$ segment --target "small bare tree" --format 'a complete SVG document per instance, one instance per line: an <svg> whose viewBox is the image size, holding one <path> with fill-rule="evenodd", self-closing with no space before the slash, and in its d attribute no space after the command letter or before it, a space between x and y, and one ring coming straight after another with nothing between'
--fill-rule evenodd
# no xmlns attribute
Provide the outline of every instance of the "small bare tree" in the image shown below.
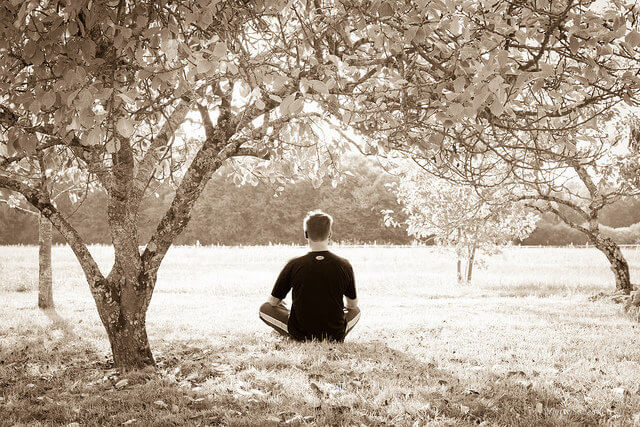
<svg viewBox="0 0 640 427"><path fill-rule="evenodd" d="M433 176L416 164L406 163L396 171L400 178L397 182L390 185L393 190L407 217L405 223L408 234L420 238L432 238L439 244L449 247L453 247L457 255L457 277L459 283L470 283L477 253L492 254L511 241L524 239L534 230L538 217L533 213L523 209L522 203L511 201L505 195L504 189L479 189L466 185L455 184L450 181ZM388 225L400 225L393 220L391 211L385 211L385 220Z"/></svg>

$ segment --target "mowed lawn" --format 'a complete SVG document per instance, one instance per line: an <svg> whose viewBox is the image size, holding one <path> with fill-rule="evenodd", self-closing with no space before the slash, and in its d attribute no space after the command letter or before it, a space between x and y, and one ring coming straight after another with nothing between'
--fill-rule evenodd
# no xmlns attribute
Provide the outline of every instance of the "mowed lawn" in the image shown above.
<svg viewBox="0 0 640 427"><path fill-rule="evenodd" d="M592 248L512 248L488 260L484 268L476 270L473 285L459 287L455 282L455 256L432 248L335 247L333 251L352 260L363 318L343 344L291 342L271 331L258 319L257 308L266 298L280 269L289 258L306 252L302 247L178 247L171 249L159 273L158 282L148 314L148 332L159 369L119 376L111 367L108 342L79 266L68 247L53 248L55 314L37 310L37 247L0 247L0 424L161 425L295 425L306 424L329 425L640 425L640 326L626 318L609 298L589 299L599 292L613 290L613 279L604 256ZM640 282L640 251L630 248L626 253L633 281ZM105 272L113 260L111 248L97 246L90 248Z"/></svg>

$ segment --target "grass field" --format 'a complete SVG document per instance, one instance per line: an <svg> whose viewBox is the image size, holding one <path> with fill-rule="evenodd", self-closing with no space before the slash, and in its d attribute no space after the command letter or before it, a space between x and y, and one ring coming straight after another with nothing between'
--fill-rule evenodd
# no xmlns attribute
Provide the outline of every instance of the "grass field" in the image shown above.
<svg viewBox="0 0 640 427"><path fill-rule="evenodd" d="M304 248L288 247L207 248L177 247L168 252L148 314L148 332L159 369L120 376L110 367L108 343L82 273L69 248L56 247L53 253L55 314L37 310L37 247L0 247L0 424L161 425L185 424L274 425L476 425L640 425L640 327L623 316L619 307L605 298L592 301L588 297L614 288L605 257L592 248L512 248L490 259L484 269L476 271L473 286L456 286L454 257L431 248L334 248L335 252L352 260L363 318L343 344L289 342L271 331L257 317L257 308L265 300L278 273L288 258L304 252ZM90 248L105 272L114 258L110 247ZM627 250L633 281L640 281L640 251Z"/></svg>

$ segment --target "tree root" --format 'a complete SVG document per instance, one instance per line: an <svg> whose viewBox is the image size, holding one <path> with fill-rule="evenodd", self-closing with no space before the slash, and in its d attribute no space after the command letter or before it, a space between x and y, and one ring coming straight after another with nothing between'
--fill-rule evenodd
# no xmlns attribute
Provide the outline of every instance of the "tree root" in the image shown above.
<svg viewBox="0 0 640 427"><path fill-rule="evenodd" d="M589 301L608 300L620 305L621 303L624 314L631 319L640 323L640 285L633 285L633 290L629 295L625 294L620 291L610 292L602 292L588 297Z"/></svg>
<svg viewBox="0 0 640 427"><path fill-rule="evenodd" d="M624 303L624 310L627 316L636 321L640 323L640 291L637 286L634 286L634 290L629 296Z"/></svg>

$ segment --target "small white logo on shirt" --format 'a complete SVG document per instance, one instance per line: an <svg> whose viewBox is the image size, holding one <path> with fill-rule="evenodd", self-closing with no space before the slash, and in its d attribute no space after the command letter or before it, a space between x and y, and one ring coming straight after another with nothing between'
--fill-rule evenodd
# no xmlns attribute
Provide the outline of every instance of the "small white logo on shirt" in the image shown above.
<svg viewBox="0 0 640 427"><path fill-rule="evenodd" d="M324 258L324 256L320 255L319 255L314 258L317 260L323 260Z"/></svg>

